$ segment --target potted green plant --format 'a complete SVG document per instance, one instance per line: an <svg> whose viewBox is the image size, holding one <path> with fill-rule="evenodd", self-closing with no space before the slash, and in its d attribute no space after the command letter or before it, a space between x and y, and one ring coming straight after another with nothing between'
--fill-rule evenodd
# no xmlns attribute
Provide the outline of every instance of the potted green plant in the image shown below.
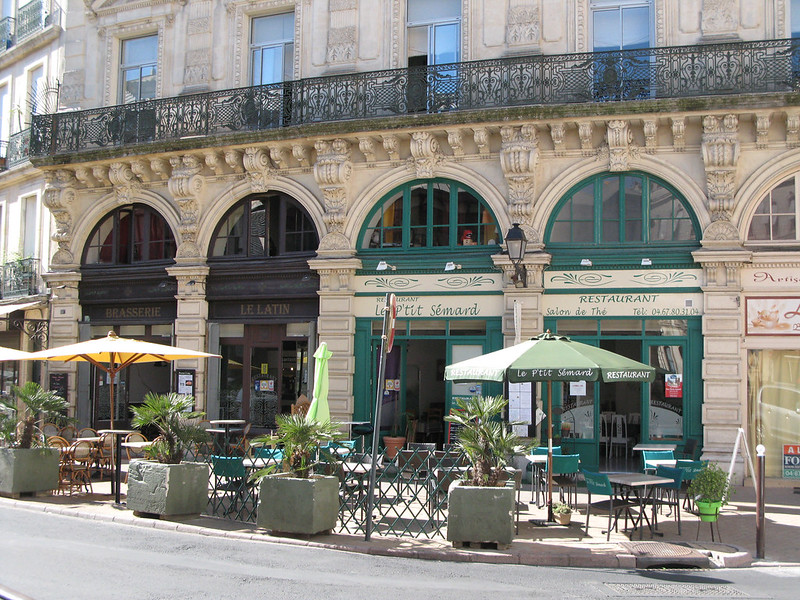
<svg viewBox="0 0 800 600"><path fill-rule="evenodd" d="M688 487L688 493L695 498L695 502L701 521L712 522L717 520L720 508L727 503L730 493L730 484L727 473L717 464L709 460L697 474Z"/></svg>
<svg viewBox="0 0 800 600"><path fill-rule="evenodd" d="M500 419L508 401L500 396L491 397L473 396L456 400L457 409L444 419L459 427L457 444L471 465L464 478L451 486L448 496L448 516L447 539L457 545L468 543L496 543L500 548L509 545L513 537L514 527L513 519L515 498L514 477L508 475L505 469L510 458L525 452L525 447L510 427L515 423L504 423Z"/></svg>
<svg viewBox="0 0 800 600"><path fill-rule="evenodd" d="M51 390L44 390L37 382L28 382L22 386L12 386L10 398L0 398L0 439L6 447L0 449L0 495L18 496L27 493L36 493L57 489L59 484L59 450L47 447L47 439L36 431L37 418L46 419L68 409L67 401Z"/></svg>
<svg viewBox="0 0 800 600"><path fill-rule="evenodd" d="M338 518L339 500L339 479L335 476L316 474L315 467L323 464L319 459L321 445L342 438L338 424L314 419L309 420L303 415L277 415L277 442L282 445L285 459L281 465L274 465L257 471L251 478L260 484L256 524L272 532L310 535L333 529ZM326 457L328 465L335 455L330 454ZM258 437L254 442L267 441Z"/></svg>
<svg viewBox="0 0 800 600"><path fill-rule="evenodd" d="M208 442L208 433L196 423L205 413L192 410L194 397L174 393L156 394L151 392L146 395L141 406L131 408L134 414L132 426L137 428L153 426L159 431L159 438L144 450L146 458L131 461L128 471L127 507L137 514L171 516L203 513L208 502L209 469L207 463L189 462L183 460L188 449L199 443Z"/></svg>
<svg viewBox="0 0 800 600"><path fill-rule="evenodd" d="M561 525L569 525L571 521L572 508L568 505L564 503L559 502L555 502L552 509L557 523Z"/></svg>

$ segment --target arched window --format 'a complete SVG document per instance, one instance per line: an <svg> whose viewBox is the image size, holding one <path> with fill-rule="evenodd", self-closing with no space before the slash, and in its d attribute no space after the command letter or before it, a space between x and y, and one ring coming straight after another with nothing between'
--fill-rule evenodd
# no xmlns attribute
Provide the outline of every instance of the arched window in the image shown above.
<svg viewBox="0 0 800 600"><path fill-rule="evenodd" d="M575 186L559 203L546 229L545 238L548 251L566 259L580 255L590 259L607 257L615 262L638 261L645 256L654 258L653 251L657 246L660 259L671 261L691 258L688 253L699 246L700 232L698 223L682 197L666 183L654 177L639 173L609 173L593 177Z"/></svg>
<svg viewBox="0 0 800 600"><path fill-rule="evenodd" d="M176 242L173 234L165 219L151 207L141 204L134 204L129 206L121 207L108 214L94 229L85 248L83 265L122 265L175 259L176 249Z"/></svg>
<svg viewBox="0 0 800 600"><path fill-rule="evenodd" d="M361 237L360 248L364 250L375 249L387 250L392 249L444 249L458 247L497 247L501 240L498 225L486 202L466 186L450 181L437 179L426 181L415 181L404 185L385 196L369 216Z"/></svg>
<svg viewBox="0 0 800 600"><path fill-rule="evenodd" d="M249 197L232 208L223 219L214 236L211 247L211 257L221 257L260 258L315 252L319 242L313 223L305 210L289 196L280 192L273 192Z"/></svg>
<svg viewBox="0 0 800 600"><path fill-rule="evenodd" d="M797 202L800 180L797 176L792 176L779 184L769 191L760 203L751 220L747 237L748 241L797 242L800 229L800 215Z"/></svg>

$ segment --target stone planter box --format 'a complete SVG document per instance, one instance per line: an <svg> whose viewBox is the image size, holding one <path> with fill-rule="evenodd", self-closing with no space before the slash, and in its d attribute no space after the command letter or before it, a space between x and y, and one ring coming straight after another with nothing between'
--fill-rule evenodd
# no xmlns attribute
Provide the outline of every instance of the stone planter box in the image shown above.
<svg viewBox="0 0 800 600"><path fill-rule="evenodd" d="M52 448L33 448L29 449L9 448L0 448L0 495L16 497L22 494L36 493L55 490L59 487L59 469L60 455L58 449Z"/></svg>
<svg viewBox="0 0 800 600"><path fill-rule="evenodd" d="M337 522L339 506L339 479L331 476L319 476L306 479L288 477L283 475L265 477L261 483L257 513L257 525L274 533L313 534L333 529Z"/></svg>
<svg viewBox="0 0 800 600"><path fill-rule="evenodd" d="M177 464L164 464L146 460L132 460L129 466L128 475L127 508L137 513L156 514L163 516L172 516L200 514L206 510L208 502L209 468L206 463L184 462Z"/></svg>
<svg viewBox="0 0 800 600"><path fill-rule="evenodd" d="M515 491L514 486L498 487L484 487L466 486L459 481L451 485L448 498L447 539L457 546L466 544L495 543L500 548L509 546L514 536L514 513Z"/></svg>

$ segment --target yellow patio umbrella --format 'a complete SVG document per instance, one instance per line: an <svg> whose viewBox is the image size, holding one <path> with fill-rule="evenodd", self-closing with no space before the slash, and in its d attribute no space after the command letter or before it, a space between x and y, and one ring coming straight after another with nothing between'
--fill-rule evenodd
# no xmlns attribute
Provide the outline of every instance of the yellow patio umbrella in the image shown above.
<svg viewBox="0 0 800 600"><path fill-rule="evenodd" d="M0 346L0 362L11 361L24 360L28 360L33 358L32 353L28 352L5 347Z"/></svg>
<svg viewBox="0 0 800 600"><path fill-rule="evenodd" d="M110 403L110 429L114 429L114 380L117 373L123 369L135 363L171 361L185 359L220 357L219 355L148 342L140 340L118 337L114 331L110 331L106 337L94 339L29 354L26 358L54 361L82 361L89 362L110 375L109 399Z"/></svg>

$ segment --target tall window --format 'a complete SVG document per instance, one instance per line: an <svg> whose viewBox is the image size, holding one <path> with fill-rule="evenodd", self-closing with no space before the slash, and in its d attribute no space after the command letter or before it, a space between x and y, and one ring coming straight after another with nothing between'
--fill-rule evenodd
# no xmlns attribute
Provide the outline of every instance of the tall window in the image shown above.
<svg viewBox="0 0 800 600"><path fill-rule="evenodd" d="M779 184L768 192L757 208L752 218L748 233L748 241L772 241L797 242L800 229L800 215L797 201L800 182L798 176L793 176Z"/></svg>
<svg viewBox="0 0 800 600"><path fill-rule="evenodd" d="M287 195L280 193L272 193L250 198L234 207L222 221L212 241L211 257L240 257L245 258L274 257L283 255L314 252L318 245L318 236L310 218L304 209Z"/></svg>
<svg viewBox="0 0 800 600"><path fill-rule="evenodd" d="M591 5L592 9L592 23L593 51L598 52L645 49L652 47L652 9L650 0L593 0ZM612 54L600 56L595 63L594 81L595 89L596 100L618 100L642 98L649 96L650 82L649 70L650 57L645 54L628 53L624 55Z"/></svg>
<svg viewBox="0 0 800 600"><path fill-rule="evenodd" d="M283 14L254 18L251 27L251 61L252 85L263 85L292 80L293 74L294 28L294 13Z"/></svg>
<svg viewBox="0 0 800 600"><path fill-rule="evenodd" d="M800 37L800 0L791 0L790 9L790 34L792 38L796 38Z"/></svg>
<svg viewBox="0 0 800 600"><path fill-rule="evenodd" d="M36 196L29 196L22 199L22 206L24 213L24 227L22 245L22 253L23 257L38 257L37 249L38 217L37 211L38 205Z"/></svg>
<svg viewBox="0 0 800 600"><path fill-rule="evenodd" d="M361 247L365 249L376 248L386 249L445 248L460 246L494 246L500 242L498 226L487 204L469 189L454 182L435 180L424 182L412 182L389 194L379 205L368 219L368 224L363 234Z"/></svg>
<svg viewBox="0 0 800 600"><path fill-rule="evenodd" d="M8 142L12 125L10 96L8 85L0 86L0 140ZM0 153L3 157L7 156L7 149L5 145L0 149Z"/></svg>
<svg viewBox="0 0 800 600"><path fill-rule="evenodd" d="M23 125L23 128L28 126L31 121L31 115L47 112L42 110L46 105L46 84L43 67L40 66L28 72L27 108L26 121Z"/></svg>
<svg viewBox="0 0 800 600"><path fill-rule="evenodd" d="M176 244L172 231L163 217L153 209L145 205L136 204L117 209L105 217L95 229L90 237L84 253L83 265L100 265L115 264L120 265L174 259L176 252Z"/></svg>
<svg viewBox="0 0 800 600"><path fill-rule="evenodd" d="M639 173L609 174L598 175L577 186L562 199L546 231L547 249L562 250L563 257L580 254L585 258L599 257L592 250L607 252L612 260L619 260L622 255L638 261L643 255L652 258L667 256L670 248L688 258L687 252L697 247L699 238L699 226L680 196L666 184L651 176ZM652 247L658 243L658 251Z"/></svg>
<svg viewBox="0 0 800 600"><path fill-rule="evenodd" d="M415 66L454 63L460 61L460 36L461 0L408 0L408 66Z"/></svg>
<svg viewBox="0 0 800 600"><path fill-rule="evenodd" d="M119 102L127 103L156 98L157 63L158 57L158 35L152 35L144 37L123 40L121 50L120 79L121 85Z"/></svg>

